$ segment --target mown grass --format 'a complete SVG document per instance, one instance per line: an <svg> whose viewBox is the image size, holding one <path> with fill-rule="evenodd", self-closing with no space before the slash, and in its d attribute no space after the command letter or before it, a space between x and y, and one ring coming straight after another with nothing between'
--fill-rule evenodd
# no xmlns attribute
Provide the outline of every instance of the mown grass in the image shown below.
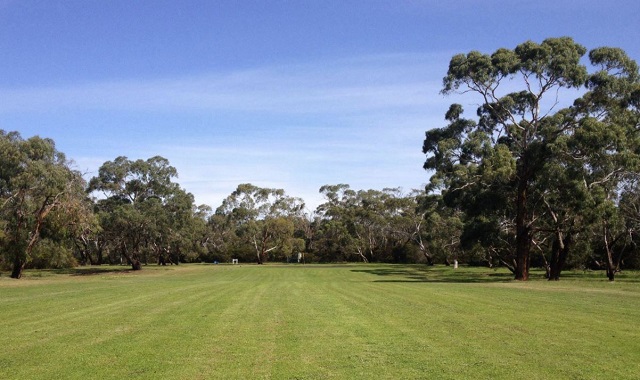
<svg viewBox="0 0 640 380"><path fill-rule="evenodd" d="M182 265L178 267L146 267L142 272L129 272L120 267L82 268L69 271L30 271L18 282L0 274L0 378L5 379L261 379L515 379L640 379L640 273L625 273L611 284L600 274L570 272L559 282L546 282L538 272L529 283L513 282L509 273L500 270L391 265L239 265Z"/></svg>

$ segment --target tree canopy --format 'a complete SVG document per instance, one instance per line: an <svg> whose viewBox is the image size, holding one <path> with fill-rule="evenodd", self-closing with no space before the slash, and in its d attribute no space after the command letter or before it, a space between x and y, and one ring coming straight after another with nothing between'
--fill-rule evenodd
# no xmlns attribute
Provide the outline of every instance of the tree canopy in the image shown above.
<svg viewBox="0 0 640 380"><path fill-rule="evenodd" d="M581 60L588 50L567 37L548 39L539 44L528 41L511 49L499 49L490 55L474 51L453 56L443 83L443 94L465 92L475 94L480 103L475 118L465 118L462 105L452 104L445 116L448 126L427 131L422 150L428 156L423 167L433 172L429 189L441 193L447 205L463 211L468 219L465 228L468 233L482 225L494 231L492 239L477 239L478 244L497 253L501 260L513 270L516 280L528 279L532 248L551 240L552 253L549 269L553 278L557 278L576 234L585 231L586 225L599 219L606 223L602 208L615 204L619 185L630 175L638 171L638 67L621 49L600 48L590 51L591 74ZM585 91L571 104L563 108L559 99L576 93L573 88ZM599 215L594 215L594 210L601 210Z"/></svg>
<svg viewBox="0 0 640 380"><path fill-rule="evenodd" d="M33 258L33 250L42 237L43 229L56 212L68 215L68 219L62 222L59 228L76 223L72 209L80 206L83 196L84 183L80 174L72 169L64 154L56 149L53 140L34 137L25 140L16 132L7 132L0 130L0 200L3 232L1 236L3 243L0 247L7 261L12 263L11 277L20 278L25 267Z"/></svg>

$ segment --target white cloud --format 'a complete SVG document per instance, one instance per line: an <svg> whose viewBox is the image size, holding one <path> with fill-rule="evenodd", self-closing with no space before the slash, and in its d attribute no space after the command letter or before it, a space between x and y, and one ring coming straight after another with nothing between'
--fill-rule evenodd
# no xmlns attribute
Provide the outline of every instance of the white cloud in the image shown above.
<svg viewBox="0 0 640 380"><path fill-rule="evenodd" d="M64 152L76 161L79 169L95 174L102 163L121 155L134 159L163 155L178 169L180 185L196 196L196 201L215 207L241 183L250 182L259 186L284 188L290 195L302 197L312 209L323 201L317 190L324 184L349 183L353 188L418 187L425 182L420 149L425 130L436 122L432 115L436 111L439 124L449 101L438 94L440 83L449 55L398 54L363 57L306 64L271 67L224 73L214 73L178 78L81 84L57 88L0 89L0 114L10 115L14 120L28 114L30 121L43 122L50 130L39 134L49 136L72 150ZM91 151L73 152L83 145L92 147ZM94 134L85 130L92 125L99 125ZM195 119L200 125L197 132L192 124Z"/></svg>
<svg viewBox="0 0 640 380"><path fill-rule="evenodd" d="M310 65L295 65L167 79L145 81L131 80L126 81L82 84L56 88L0 89L0 112L36 112L54 109L84 109L170 112L171 111L216 110L246 112L293 113L354 113L368 110L423 106L429 102L430 95L438 92L439 80L433 80L429 67L439 66L442 73L442 62L433 63L440 56L394 55L326 62Z"/></svg>

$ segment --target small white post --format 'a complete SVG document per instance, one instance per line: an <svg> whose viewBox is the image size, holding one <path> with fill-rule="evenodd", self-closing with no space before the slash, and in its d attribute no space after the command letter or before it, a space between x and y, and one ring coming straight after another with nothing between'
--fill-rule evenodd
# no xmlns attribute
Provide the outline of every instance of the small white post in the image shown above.
<svg viewBox="0 0 640 380"><path fill-rule="evenodd" d="M454 269L458 269L458 260L456 260L458 259L454 260Z"/></svg>

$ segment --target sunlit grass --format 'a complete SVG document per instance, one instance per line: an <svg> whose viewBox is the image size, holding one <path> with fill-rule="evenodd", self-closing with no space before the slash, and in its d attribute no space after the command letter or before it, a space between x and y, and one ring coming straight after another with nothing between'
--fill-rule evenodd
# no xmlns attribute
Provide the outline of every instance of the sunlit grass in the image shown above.
<svg viewBox="0 0 640 380"><path fill-rule="evenodd" d="M543 281L541 273L534 273L532 282L512 282L510 273L481 268L461 268L379 265L263 265L182 265L178 267L146 267L142 272L129 272L120 267L84 268L65 272L47 271L27 272L23 280L10 280L3 272L0 281L0 379L100 378L105 379L143 378L148 379L237 379L260 378L285 379L447 379L492 378L567 379L640 379L640 274L627 272L612 284L599 274L569 273L559 282Z"/></svg>

